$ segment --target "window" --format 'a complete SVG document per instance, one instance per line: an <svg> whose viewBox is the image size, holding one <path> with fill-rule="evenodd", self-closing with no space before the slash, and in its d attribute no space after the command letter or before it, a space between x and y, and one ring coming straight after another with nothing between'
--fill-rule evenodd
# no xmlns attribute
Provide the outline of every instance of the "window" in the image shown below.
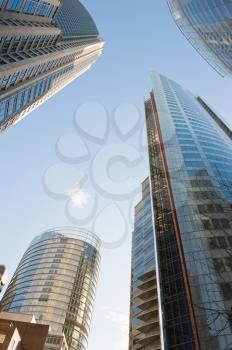
<svg viewBox="0 0 232 350"><path fill-rule="evenodd" d="M221 283L220 285L225 299L228 300L232 299L231 298L232 292L232 287L230 283L228 283L224 282L226 283Z"/></svg>
<svg viewBox="0 0 232 350"><path fill-rule="evenodd" d="M9 0L6 6L6 9L12 11L19 11L20 8L23 2L23 0Z"/></svg>
<svg viewBox="0 0 232 350"><path fill-rule="evenodd" d="M213 263L216 270L216 271L220 273L225 272L225 267L223 259L219 259L220 258L216 259L213 259Z"/></svg>
<svg viewBox="0 0 232 350"><path fill-rule="evenodd" d="M184 140L186 139L180 139L179 142L181 145L186 145L187 144L194 145L194 142L192 138L188 139Z"/></svg>
<svg viewBox="0 0 232 350"><path fill-rule="evenodd" d="M225 237L217 237L219 245L219 247L223 249L227 248L227 243Z"/></svg>
<svg viewBox="0 0 232 350"><path fill-rule="evenodd" d="M216 219L212 219L213 227L215 229L220 229L221 227L220 220Z"/></svg>
<svg viewBox="0 0 232 350"><path fill-rule="evenodd" d="M207 212L204 205L199 205L197 206L199 213L203 214Z"/></svg>
<svg viewBox="0 0 232 350"><path fill-rule="evenodd" d="M205 230L210 230L211 228L211 224L209 220L202 220L202 223Z"/></svg>
<svg viewBox="0 0 232 350"><path fill-rule="evenodd" d="M197 147L193 146L181 146L182 151L185 152L198 152L198 151Z"/></svg>
<svg viewBox="0 0 232 350"><path fill-rule="evenodd" d="M10 83L10 85L15 85L16 82L19 75L19 72L15 72L12 77Z"/></svg>
<svg viewBox="0 0 232 350"><path fill-rule="evenodd" d="M36 14L40 16L45 16L48 11L49 5L47 3L41 2L41 4L40 2L36 11Z"/></svg>
<svg viewBox="0 0 232 350"><path fill-rule="evenodd" d="M7 335L1 334L0 335L0 344L3 344L5 340L6 336Z"/></svg>
<svg viewBox="0 0 232 350"><path fill-rule="evenodd" d="M133 318L132 322L135 326L136 325L140 323L140 321L136 316L135 318Z"/></svg>
<svg viewBox="0 0 232 350"><path fill-rule="evenodd" d="M155 265L155 259L153 258L150 262L145 265L146 267L146 269L150 268Z"/></svg>
<svg viewBox="0 0 232 350"><path fill-rule="evenodd" d="M217 239L216 237L212 237L208 239L210 249L217 249L219 248Z"/></svg>
<svg viewBox="0 0 232 350"><path fill-rule="evenodd" d="M4 120L5 116L6 108L6 100L5 100L1 102L0 105L0 122Z"/></svg>
<svg viewBox="0 0 232 350"><path fill-rule="evenodd" d="M24 78L27 72L27 69L25 69L20 73L19 80L19 81L23 81Z"/></svg>
<svg viewBox="0 0 232 350"><path fill-rule="evenodd" d="M22 104L22 102L23 98L22 100L23 94L23 92L19 93L17 97L16 110L18 113L20 111Z"/></svg>
<svg viewBox="0 0 232 350"><path fill-rule="evenodd" d="M58 337L48 337L47 341L45 342L48 344L53 344L60 345L62 341L62 338Z"/></svg>
<svg viewBox="0 0 232 350"><path fill-rule="evenodd" d="M23 11L26 13L30 14L34 14L36 8L38 3L37 1L29 0L27 0L26 5L25 3Z"/></svg>
<svg viewBox="0 0 232 350"><path fill-rule="evenodd" d="M194 161L195 160L191 161L185 161L185 163L187 167L200 168L204 168L205 166L204 162L198 161Z"/></svg>
<svg viewBox="0 0 232 350"><path fill-rule="evenodd" d="M223 229L229 229L231 227L229 221L226 219L221 219L220 222L221 220L221 225Z"/></svg>
<svg viewBox="0 0 232 350"><path fill-rule="evenodd" d="M48 300L48 295L46 294L41 294L40 299L39 297L39 301L43 301L47 302Z"/></svg>
<svg viewBox="0 0 232 350"><path fill-rule="evenodd" d="M23 103L24 108L28 103L29 90L27 89L24 94Z"/></svg>
<svg viewBox="0 0 232 350"><path fill-rule="evenodd" d="M2 89L3 89L7 86L10 76L9 75L5 75L2 81L1 88Z"/></svg>
<svg viewBox="0 0 232 350"><path fill-rule="evenodd" d="M15 96L11 96L9 100L8 107L8 115L11 116L13 115L14 110Z"/></svg>
<svg viewBox="0 0 232 350"><path fill-rule="evenodd" d="M51 286L49 287L53 286L53 283L55 282L50 281L46 281L45 284L45 286Z"/></svg>
<svg viewBox="0 0 232 350"><path fill-rule="evenodd" d="M49 11L47 15L49 16L47 17L53 17L54 14L57 8L56 6L51 5Z"/></svg>
<svg viewBox="0 0 232 350"><path fill-rule="evenodd" d="M184 132L185 134L185 132L189 133L189 131L187 127L181 126L183 127L176 126L176 131L179 132Z"/></svg>
<svg viewBox="0 0 232 350"><path fill-rule="evenodd" d="M228 236L230 237L227 237L229 243L229 247L232 248L232 236Z"/></svg>
<svg viewBox="0 0 232 350"><path fill-rule="evenodd" d="M133 310L134 313L136 313L140 312L140 309L138 307L134 307Z"/></svg>
<svg viewBox="0 0 232 350"><path fill-rule="evenodd" d="M30 89L30 102L33 102L34 100L34 99L35 85L34 87L33 85Z"/></svg>
<svg viewBox="0 0 232 350"><path fill-rule="evenodd" d="M183 157L186 159L200 159L201 161L201 157L199 153L187 153L183 152Z"/></svg>

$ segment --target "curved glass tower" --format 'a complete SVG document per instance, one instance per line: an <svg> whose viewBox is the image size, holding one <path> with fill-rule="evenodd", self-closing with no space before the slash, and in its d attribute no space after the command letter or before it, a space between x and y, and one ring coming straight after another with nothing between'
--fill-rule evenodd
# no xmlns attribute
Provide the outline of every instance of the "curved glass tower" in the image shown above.
<svg viewBox="0 0 232 350"><path fill-rule="evenodd" d="M173 17L176 23L180 29L193 46L214 69L224 76L232 73L232 0L167 0Z"/></svg>
<svg viewBox="0 0 232 350"><path fill-rule="evenodd" d="M86 9L79 0L65 0L61 2L57 0L41 0L37 1L31 0L8 0L4 1L0 0L0 132L19 121L28 113L87 70L101 54L104 43L100 37L94 21Z"/></svg>
<svg viewBox="0 0 232 350"><path fill-rule="evenodd" d="M49 335L45 349L49 350L51 345L63 343L63 347L57 347L57 349L80 350L86 350L88 338L97 282L99 270L100 258L99 250L100 242L96 236L89 232L73 228L56 228L42 234L34 239L25 253L5 293L1 302L1 310L5 311L21 313L29 313L34 314L38 323L47 324L50 326Z"/></svg>
<svg viewBox="0 0 232 350"><path fill-rule="evenodd" d="M160 324L163 329L165 349L218 350L231 349L232 339L232 184L232 133L218 115L200 98L195 96L173 81L161 75L156 74L152 75L153 90L145 104L149 147L150 168L152 187L152 197L154 209L155 235L156 242L157 270L158 276L157 280L161 312L161 320Z"/></svg>

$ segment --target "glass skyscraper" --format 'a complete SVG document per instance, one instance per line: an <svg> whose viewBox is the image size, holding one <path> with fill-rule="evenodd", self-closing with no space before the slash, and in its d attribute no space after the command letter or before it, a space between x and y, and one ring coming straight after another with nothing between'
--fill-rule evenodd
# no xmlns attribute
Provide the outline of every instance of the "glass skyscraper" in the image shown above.
<svg viewBox="0 0 232 350"><path fill-rule="evenodd" d="M230 130L218 115L200 98L195 96L176 83L163 76L154 73L152 77L153 90L145 104L148 137L153 206L155 229L155 239L157 259L157 279L160 304L160 323L163 333L164 349L197 349L224 350L232 348L232 188L232 135Z"/></svg>
<svg viewBox="0 0 232 350"><path fill-rule="evenodd" d="M86 350L88 338L98 276L99 271L100 257L99 251L100 243L99 239L93 234L82 230L71 228L56 228L42 234L34 239L25 253L5 293L1 302L1 310L16 313L25 313L34 315L38 323L49 325L49 336L46 343L45 350L57 349L62 350Z"/></svg>
<svg viewBox="0 0 232 350"><path fill-rule="evenodd" d="M231 74L232 72L232 0L167 0L173 17L177 25L196 50L205 58L208 63L222 75Z"/></svg>
<svg viewBox="0 0 232 350"><path fill-rule="evenodd" d="M19 121L28 113L87 70L96 60L102 52L103 44L95 24L89 13L79 0L39 0L0 0L0 132Z"/></svg>
<svg viewBox="0 0 232 350"><path fill-rule="evenodd" d="M129 350L139 350L143 349L156 350L161 349L160 338L159 311L159 306L157 290L156 275L156 267L155 248L151 200L149 179L147 178L142 185L142 199L135 208L135 219L133 236L132 241L131 283L130 314L130 325L129 346Z"/></svg>

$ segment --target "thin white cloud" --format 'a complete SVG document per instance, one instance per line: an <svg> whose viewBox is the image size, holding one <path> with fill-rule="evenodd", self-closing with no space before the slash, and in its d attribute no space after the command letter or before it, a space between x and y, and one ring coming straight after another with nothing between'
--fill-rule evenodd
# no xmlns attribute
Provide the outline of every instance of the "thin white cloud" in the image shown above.
<svg viewBox="0 0 232 350"><path fill-rule="evenodd" d="M88 204L90 197L90 195L83 189L78 185L80 184L76 184L71 190L66 193L66 195L70 198L72 202L75 207L83 208Z"/></svg>
<svg viewBox="0 0 232 350"><path fill-rule="evenodd" d="M128 314L116 311L112 310L114 309L109 308L105 307L107 308L104 308L105 312L105 315L106 319L110 321L117 330L117 332L119 335L119 339L114 345L114 350L126 350L128 349L129 331L129 318Z"/></svg>

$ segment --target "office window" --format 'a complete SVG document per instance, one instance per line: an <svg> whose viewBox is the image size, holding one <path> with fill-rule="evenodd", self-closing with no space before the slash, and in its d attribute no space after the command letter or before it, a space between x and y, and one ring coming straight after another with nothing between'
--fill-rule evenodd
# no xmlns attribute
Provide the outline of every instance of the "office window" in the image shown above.
<svg viewBox="0 0 232 350"><path fill-rule="evenodd" d="M30 14L34 14L36 8L38 3L37 1L29 0L27 0L26 5L25 3L23 11L26 13Z"/></svg>
<svg viewBox="0 0 232 350"><path fill-rule="evenodd" d="M40 16L45 16L47 13L49 8L49 4L42 2L41 4L40 2L36 11L36 14Z"/></svg>
<svg viewBox="0 0 232 350"><path fill-rule="evenodd" d="M6 100L5 100L1 102L0 105L0 121L3 121L5 117L6 107Z"/></svg>
<svg viewBox="0 0 232 350"><path fill-rule="evenodd" d="M22 92L18 94L17 99L16 107L16 111L19 112L21 108L23 100L23 92Z"/></svg>
<svg viewBox="0 0 232 350"><path fill-rule="evenodd" d="M1 86L1 89L3 89L7 86L10 76L9 75L5 75L3 78Z"/></svg>
<svg viewBox="0 0 232 350"><path fill-rule="evenodd" d="M19 75L19 72L15 72L12 77L10 83L10 85L15 85L16 82Z"/></svg>
<svg viewBox="0 0 232 350"><path fill-rule="evenodd" d="M15 96L11 96L9 100L8 107L8 116L12 116L12 115L14 111Z"/></svg>
<svg viewBox="0 0 232 350"><path fill-rule="evenodd" d="M204 162L198 161L185 161L185 163L187 167L198 168L204 168L205 166Z"/></svg>
<svg viewBox="0 0 232 350"><path fill-rule="evenodd" d="M23 103L23 104L25 107L28 103L29 90L27 89L24 94Z"/></svg>
<svg viewBox="0 0 232 350"><path fill-rule="evenodd" d="M7 10L14 11L19 11L20 8L23 2L23 0L8 0L6 7Z"/></svg>
<svg viewBox="0 0 232 350"><path fill-rule="evenodd" d="M57 8L56 6L51 5L49 11L47 15L49 17L53 17L53 15L54 15Z"/></svg>

